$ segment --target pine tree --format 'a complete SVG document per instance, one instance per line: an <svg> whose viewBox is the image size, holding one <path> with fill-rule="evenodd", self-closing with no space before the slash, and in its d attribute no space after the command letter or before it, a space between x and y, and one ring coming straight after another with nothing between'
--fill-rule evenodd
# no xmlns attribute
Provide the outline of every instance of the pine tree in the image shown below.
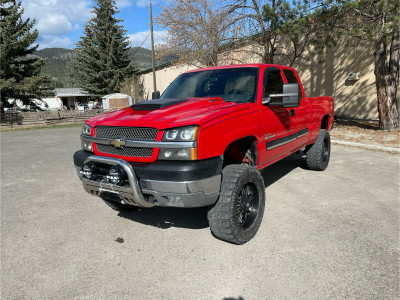
<svg viewBox="0 0 400 300"><path fill-rule="evenodd" d="M119 23L123 20L118 20L113 16L118 12L114 0L96 0L96 5L94 9L95 16L85 26L84 35L77 44L74 56L69 67L69 71L73 85L81 87L93 94L99 96L115 92L119 92L122 82L133 74L135 70L130 63L128 38L125 36L127 31Z"/></svg>
<svg viewBox="0 0 400 300"><path fill-rule="evenodd" d="M0 0L0 6L1 58L0 80L1 88L1 102L3 107L6 100L12 98L22 100L25 104L29 103L31 99L40 98L46 95L48 92L44 86L48 85L49 78L43 75L40 75L40 71L45 62L42 58L32 55L39 45L33 45L38 37L38 30L32 30L36 20L22 19L23 10L21 7L21 3L14 0Z"/></svg>

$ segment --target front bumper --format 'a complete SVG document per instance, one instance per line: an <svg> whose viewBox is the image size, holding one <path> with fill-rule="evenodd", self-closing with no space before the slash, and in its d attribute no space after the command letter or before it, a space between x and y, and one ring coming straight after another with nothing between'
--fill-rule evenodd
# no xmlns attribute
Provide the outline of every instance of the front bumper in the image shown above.
<svg viewBox="0 0 400 300"><path fill-rule="evenodd" d="M75 153L74 158L75 165L79 177L82 181L84 189L92 195L101 197L111 201L116 201L125 204L143 207L161 206L180 207L201 207L214 204L218 199L220 190L221 180L220 166L211 169L207 165L216 163L219 164L219 159L200 163L196 164L192 164L184 166L178 164L178 171L155 164L155 165L148 164L144 166L131 164L121 159L91 155L91 153L80 150ZM103 167L108 168L114 165L118 165L124 170L127 175L128 180L122 185L114 185L101 176L95 179L91 180L82 177L79 171L82 164L90 161ZM163 172L158 172L158 176L146 178L146 174L154 174L154 170L163 170ZM208 175L204 178L198 178L199 174ZM185 174L188 175L186 180L182 180ZM144 177L137 177L138 173ZM135 172L136 166L139 171ZM195 172L197 168L199 172ZM166 176L169 172L170 176Z"/></svg>

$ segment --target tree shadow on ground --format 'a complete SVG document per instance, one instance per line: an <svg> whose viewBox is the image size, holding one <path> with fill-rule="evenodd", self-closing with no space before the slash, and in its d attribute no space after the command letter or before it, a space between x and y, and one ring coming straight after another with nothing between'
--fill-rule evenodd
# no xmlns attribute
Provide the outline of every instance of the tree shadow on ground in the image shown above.
<svg viewBox="0 0 400 300"><path fill-rule="evenodd" d="M349 127L362 129L377 130L377 131L380 130L379 127L379 122L375 120L367 121L369 120L354 120L340 119L336 119L335 121L335 125L338 127Z"/></svg>
<svg viewBox="0 0 400 300"><path fill-rule="evenodd" d="M203 229L209 227L207 217L207 208L183 208L161 207L155 207L148 209L144 208L133 212L119 212L119 216L133 221L163 229L167 229L171 227L194 229ZM273 184L286 175L298 167L302 168L306 168L304 158L299 154L294 154L266 168L262 172L262 174L266 188Z"/></svg>

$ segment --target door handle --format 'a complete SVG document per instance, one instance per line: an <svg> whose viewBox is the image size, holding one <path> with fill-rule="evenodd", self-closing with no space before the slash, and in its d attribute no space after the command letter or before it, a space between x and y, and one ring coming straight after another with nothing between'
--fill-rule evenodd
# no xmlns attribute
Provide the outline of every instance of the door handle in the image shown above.
<svg viewBox="0 0 400 300"><path fill-rule="evenodd" d="M290 109L290 115L291 117L295 116L295 110L294 109Z"/></svg>

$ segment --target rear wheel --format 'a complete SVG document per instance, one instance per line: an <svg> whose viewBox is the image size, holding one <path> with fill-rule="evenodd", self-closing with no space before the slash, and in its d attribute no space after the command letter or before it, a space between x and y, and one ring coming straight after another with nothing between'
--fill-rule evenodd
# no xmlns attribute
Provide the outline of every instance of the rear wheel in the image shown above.
<svg viewBox="0 0 400 300"><path fill-rule="evenodd" d="M214 207L208 213L208 217L210 228L214 235L219 238L226 241L237 244L244 244L253 238L259 229L263 217L265 202L265 189L263 179L260 172L253 167L238 165L227 165L223 171L220 198Z"/></svg>
<svg viewBox="0 0 400 300"><path fill-rule="evenodd" d="M307 152L306 159L307 167L312 170L322 171L326 169L329 163L331 146L330 141L330 136L328 131L323 128L320 132L318 137L316 141Z"/></svg>

